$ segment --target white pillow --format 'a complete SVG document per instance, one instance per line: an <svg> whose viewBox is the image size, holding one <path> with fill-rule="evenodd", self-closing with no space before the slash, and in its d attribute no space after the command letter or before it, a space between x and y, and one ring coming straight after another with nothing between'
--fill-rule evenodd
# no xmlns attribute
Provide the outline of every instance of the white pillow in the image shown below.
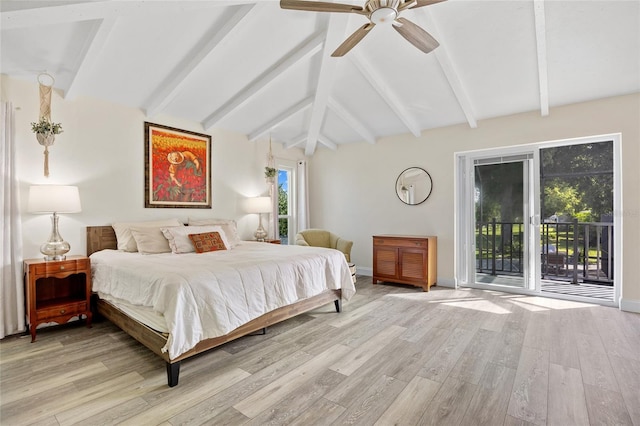
<svg viewBox="0 0 640 426"><path fill-rule="evenodd" d="M179 226L184 226L178 219L167 219L158 221L113 223L112 226L115 232L117 240L117 246L118 250L123 250L129 252L134 252L138 251L136 243L130 230L131 227L155 227L159 229L160 227Z"/></svg>
<svg viewBox="0 0 640 426"><path fill-rule="evenodd" d="M210 218L205 219L193 218L188 218L188 226L220 226L224 230L226 237L228 241L231 245L227 245L228 249L234 247L241 241L237 231L237 225L235 220Z"/></svg>
<svg viewBox="0 0 640 426"><path fill-rule="evenodd" d="M138 251L142 254L148 254L167 253L172 251L167 240L159 228L155 227L131 227L130 231L136 243ZM184 229L184 226L180 227Z"/></svg>
<svg viewBox="0 0 640 426"><path fill-rule="evenodd" d="M171 251L174 253L187 253L195 251L192 241L187 237L191 234L197 234L209 232L218 232L227 249L232 249L224 230L221 226L184 226L182 227L165 227L161 228L162 233L167 241Z"/></svg>

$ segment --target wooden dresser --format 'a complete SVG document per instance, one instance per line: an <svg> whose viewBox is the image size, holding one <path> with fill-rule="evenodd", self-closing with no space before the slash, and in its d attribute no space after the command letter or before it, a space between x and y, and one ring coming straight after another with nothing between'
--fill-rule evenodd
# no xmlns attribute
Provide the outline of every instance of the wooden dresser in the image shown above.
<svg viewBox="0 0 640 426"><path fill-rule="evenodd" d="M422 287L424 291L429 291L430 287L436 283L437 271L437 236L391 235L378 235L373 237L373 283L375 284L379 281L383 281L407 284Z"/></svg>

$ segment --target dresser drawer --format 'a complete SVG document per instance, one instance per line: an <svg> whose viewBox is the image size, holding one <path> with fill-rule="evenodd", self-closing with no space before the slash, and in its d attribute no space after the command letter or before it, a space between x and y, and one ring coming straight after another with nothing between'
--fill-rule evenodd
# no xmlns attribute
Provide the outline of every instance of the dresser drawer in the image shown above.
<svg viewBox="0 0 640 426"><path fill-rule="evenodd" d="M397 247L415 247L428 248L428 240L424 239L401 239L382 237L374 237L374 245L378 246Z"/></svg>

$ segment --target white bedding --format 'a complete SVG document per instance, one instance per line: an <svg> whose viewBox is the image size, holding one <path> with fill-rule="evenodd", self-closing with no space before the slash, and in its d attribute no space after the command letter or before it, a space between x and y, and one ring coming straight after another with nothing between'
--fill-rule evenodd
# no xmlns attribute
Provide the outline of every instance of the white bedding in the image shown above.
<svg viewBox="0 0 640 426"><path fill-rule="evenodd" d="M122 299L131 304L150 307L164 316L170 335L163 351L168 351L171 360L189 350L202 340L227 334L236 328L270 311L316 295L327 289L342 289L342 298L348 301L355 292L348 265L342 253L332 249L250 242L242 242L233 249L200 254L194 253L177 254L169 253L145 255L114 250L102 250L91 255L93 289L102 297Z"/></svg>

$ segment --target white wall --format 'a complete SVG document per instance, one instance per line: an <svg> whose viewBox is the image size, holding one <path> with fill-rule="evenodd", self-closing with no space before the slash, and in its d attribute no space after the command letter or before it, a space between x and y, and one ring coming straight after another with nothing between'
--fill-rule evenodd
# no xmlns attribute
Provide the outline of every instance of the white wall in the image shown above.
<svg viewBox="0 0 640 426"><path fill-rule="evenodd" d="M62 123L64 132L57 136L54 144L50 149L50 178L43 177L43 147L38 145L29 123L39 118L39 102L37 85L2 76L1 87L2 100L11 101L16 109L17 173L20 181L24 248L24 258L40 258L39 246L49 237L51 226L49 215L36 215L25 212L29 186L33 184L59 184L78 185L81 197L82 213L61 215L59 224L61 236L72 245L70 254L84 254L86 249L85 227L89 225L104 225L119 221L145 220L176 217L184 221L189 217L213 217L238 219L241 237L251 239L259 221L257 215L246 215L238 203L246 197L266 194L267 187L263 176L269 140L252 143L243 135L218 129L209 133L204 131L199 124L161 115L148 120L141 110L92 99L65 100L56 92L52 97L52 121ZM212 209L144 208L144 121L212 135ZM280 145L273 144L274 156L295 160L305 158L301 149L282 150Z"/></svg>
<svg viewBox="0 0 640 426"><path fill-rule="evenodd" d="M425 131L419 139L407 134L383 139L374 145L362 143L341 146L336 152L320 148L309 161L311 226L326 228L354 241L352 257L363 272L371 268L372 235L383 233L427 234L438 236L438 278L441 283L453 283L454 152L622 132L624 209L620 213L624 220L622 297L628 306L640 312L640 281L636 277L640 246L640 93L550 109L549 117L542 117L536 112L480 121L477 130L463 125ZM29 185L46 183L79 185L83 207L82 213L61 216L60 233L72 245L71 254L85 253L85 226L107 224L120 220L140 220L175 217L185 221L188 216L238 218L242 237L250 239L257 225L257 216L244 214L237 204L245 197L262 194L267 190L263 177L268 142L251 143L241 134L214 129L212 153L213 209L144 209L144 157L143 124L146 118L140 110L86 98L68 101L55 92L52 102L52 119L63 124L64 133L58 136L50 154L51 178L44 178L42 172L43 150L31 132L29 122L37 120L39 106L37 85L1 76L1 99L13 102L16 112L17 165L24 211ZM434 184L433 192L428 201L418 206L406 206L395 195L395 180L400 172L410 166L421 166L431 173ZM33 215L25 212L22 216L25 258L40 257L39 247L49 236L51 220L45 215ZM159 124L205 133L199 124L165 116L146 120ZM301 150L282 150L279 144L274 144L274 153L277 157L297 160L303 158Z"/></svg>
<svg viewBox="0 0 640 426"><path fill-rule="evenodd" d="M372 267L372 235L386 233L436 235L438 239L438 281L452 285L454 281L454 153L472 150L622 132L623 196L623 211L619 213L624 221L622 295L627 307L640 312L640 281L637 277L640 252L640 93L554 108L546 118L535 112L480 121L477 130L464 125L454 126L426 131L418 138L408 135L401 135L380 140L374 145L364 143L340 146L336 151L321 149L314 156L309 169L311 222L311 226L329 229L353 241L352 258L361 271L370 271ZM395 181L400 172L411 166L423 167L431 174L433 181L433 195L424 203L417 206L407 206L398 199L395 192Z"/></svg>

